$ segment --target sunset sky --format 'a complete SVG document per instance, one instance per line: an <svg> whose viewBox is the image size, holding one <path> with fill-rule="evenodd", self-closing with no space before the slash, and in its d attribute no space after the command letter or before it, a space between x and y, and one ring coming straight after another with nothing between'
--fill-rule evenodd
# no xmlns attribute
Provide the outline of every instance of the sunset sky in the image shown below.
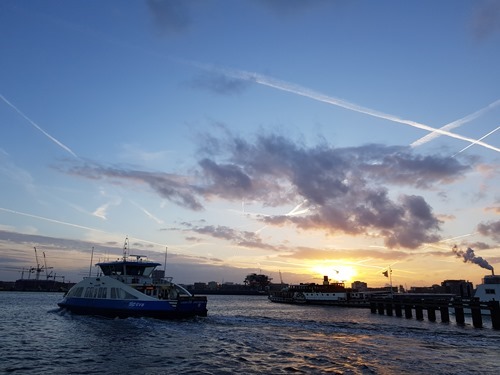
<svg viewBox="0 0 500 375"><path fill-rule="evenodd" d="M163 264L167 250L167 273L180 283L216 281L242 283L247 273L263 273L288 283L321 281L324 274L333 280L364 281L370 286L383 286L389 281L381 273L391 266L393 285L429 286L447 279L466 279L477 285L493 266L500 272L500 56L500 2L492 0L327 1L271 0L149 0L32 1L4 0L0 2L0 281L20 279L24 268L36 266L34 246L42 263L44 258L51 272L75 283L88 273L92 248L95 261L120 257L124 240L128 235L131 254L144 254Z"/></svg>

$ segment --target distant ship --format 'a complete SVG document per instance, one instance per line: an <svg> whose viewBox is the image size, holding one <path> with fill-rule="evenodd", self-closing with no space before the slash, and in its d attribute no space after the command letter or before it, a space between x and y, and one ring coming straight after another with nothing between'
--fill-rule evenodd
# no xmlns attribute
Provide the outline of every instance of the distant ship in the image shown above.
<svg viewBox="0 0 500 375"><path fill-rule="evenodd" d="M278 291L271 291L268 298L272 302L282 303L303 304L332 305L342 306L365 307L369 306L369 301L365 298L364 294L352 289L346 288L344 282L329 282L328 276L324 276L323 284L310 283L291 285L284 288Z"/></svg>
<svg viewBox="0 0 500 375"><path fill-rule="evenodd" d="M94 277L87 277L72 287L58 305L62 308L81 315L96 315L114 318L139 317L150 317L164 319L186 318L196 316L207 316L207 296L194 296L181 286L172 282L172 278L164 278L154 282L152 276L154 269L162 264L149 261L144 256L136 255L127 255L127 240L126 240L122 259L115 261L97 263L104 276Z"/></svg>

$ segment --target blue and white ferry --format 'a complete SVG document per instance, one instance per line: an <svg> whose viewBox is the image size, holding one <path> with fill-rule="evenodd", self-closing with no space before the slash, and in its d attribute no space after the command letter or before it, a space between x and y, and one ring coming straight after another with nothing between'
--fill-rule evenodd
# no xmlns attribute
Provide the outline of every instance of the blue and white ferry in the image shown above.
<svg viewBox="0 0 500 375"><path fill-rule="evenodd" d="M172 282L172 278L162 278L158 280L153 280L152 276L154 269L162 264L150 261L146 257L138 255L127 256L126 246L125 245L123 258L113 261L97 263L103 274L96 277L87 277L73 286L58 304L60 307L79 315L96 315L114 318L139 317L150 317L162 319L173 319L197 316L207 316L207 296L194 296L181 286Z"/></svg>

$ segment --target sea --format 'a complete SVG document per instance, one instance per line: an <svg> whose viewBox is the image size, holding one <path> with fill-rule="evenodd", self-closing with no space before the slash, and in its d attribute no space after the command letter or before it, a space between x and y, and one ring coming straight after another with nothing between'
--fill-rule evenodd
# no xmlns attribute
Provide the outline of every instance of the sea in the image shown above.
<svg viewBox="0 0 500 375"><path fill-rule="evenodd" d="M500 374L500 331L492 329L486 320L483 328L477 329L467 320L465 326L458 326L453 322L441 324L439 314L436 322L375 314L368 309L325 306L295 305L272 303L264 296L208 296L208 316L175 321L167 321L145 318L112 319L90 316L77 316L58 308L57 303L63 296L59 293L0 292L0 373L13 374L301 374Z"/></svg>

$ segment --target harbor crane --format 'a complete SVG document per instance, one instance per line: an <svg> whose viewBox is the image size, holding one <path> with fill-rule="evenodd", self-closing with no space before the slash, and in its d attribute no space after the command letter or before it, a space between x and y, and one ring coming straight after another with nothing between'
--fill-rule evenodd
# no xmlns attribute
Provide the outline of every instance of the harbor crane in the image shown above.
<svg viewBox="0 0 500 375"><path fill-rule="evenodd" d="M34 247L35 253L36 262L37 266L34 269L36 273L36 280L39 280L40 273L43 272L44 272L44 265L41 265L39 262L37 251L36 247Z"/></svg>
<svg viewBox="0 0 500 375"><path fill-rule="evenodd" d="M46 280L49 280L50 276L51 278L52 272L51 270L49 274L48 272L49 269L53 269L53 267L47 267L46 256L44 251L43 253L44 263L44 267L46 274Z"/></svg>

